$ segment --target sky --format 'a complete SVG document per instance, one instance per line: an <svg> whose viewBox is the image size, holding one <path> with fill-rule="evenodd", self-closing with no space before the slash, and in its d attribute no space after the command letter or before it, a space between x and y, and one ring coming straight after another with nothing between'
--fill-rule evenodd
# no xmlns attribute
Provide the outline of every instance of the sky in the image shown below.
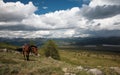
<svg viewBox="0 0 120 75"><path fill-rule="evenodd" d="M37 38L41 37L48 38L59 38L78 37L107 37L120 36L120 0L0 0L0 37L19 38Z"/></svg>

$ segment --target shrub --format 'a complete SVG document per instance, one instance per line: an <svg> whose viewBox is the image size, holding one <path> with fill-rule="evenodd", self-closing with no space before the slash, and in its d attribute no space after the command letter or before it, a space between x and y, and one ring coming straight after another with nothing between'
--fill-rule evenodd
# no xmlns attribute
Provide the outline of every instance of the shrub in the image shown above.
<svg viewBox="0 0 120 75"><path fill-rule="evenodd" d="M60 56L58 51L56 43L52 40L49 40L45 43L44 48L44 53L46 57L52 57L54 59L60 60Z"/></svg>

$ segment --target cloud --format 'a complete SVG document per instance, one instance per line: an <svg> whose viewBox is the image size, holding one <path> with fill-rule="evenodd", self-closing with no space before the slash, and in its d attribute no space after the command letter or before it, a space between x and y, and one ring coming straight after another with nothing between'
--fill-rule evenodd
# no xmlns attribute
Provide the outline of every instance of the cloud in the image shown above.
<svg viewBox="0 0 120 75"><path fill-rule="evenodd" d="M2 30L4 31L0 31L0 36L3 37L16 38L33 38L44 37L49 35L49 31L39 31L41 30L37 31L12 31L4 30L6 31Z"/></svg>
<svg viewBox="0 0 120 75"><path fill-rule="evenodd" d="M45 7L41 7L44 9L48 9L48 7L44 6Z"/></svg>
<svg viewBox="0 0 120 75"><path fill-rule="evenodd" d="M90 6L84 5L83 6L83 7L81 11L81 14L87 18L90 19L96 19L107 18L115 16L120 14L120 0L91 0L90 4L88 5Z"/></svg>
<svg viewBox="0 0 120 75"><path fill-rule="evenodd" d="M16 37L27 38L46 37L56 37L54 38L63 37L103 37L116 36L120 36L120 7L119 0L92 0L89 5L83 5L83 7L74 7L70 9L64 10L60 10L53 12L48 13L40 15L38 15L34 13L37 9L32 3L32 2L27 3L29 4L24 4L19 2L13 3L14 2L5 3L2 1L0 1L0 10L4 10L2 11L0 11L0 37L12 37L10 38ZM97 2L96 4L94 3Z"/></svg>
<svg viewBox="0 0 120 75"><path fill-rule="evenodd" d="M74 7L74 8L66 10L62 10L54 12L49 13L42 15L35 15L35 14L30 16L29 18L23 20L22 23L26 25L28 25L42 29L50 29L48 30L52 29L50 30L59 29L69 29L73 28L78 25L78 23L77 25L78 21L80 18L77 13L78 13L80 9L78 7Z"/></svg>
<svg viewBox="0 0 120 75"><path fill-rule="evenodd" d="M101 6L108 5L120 5L120 0L92 0L89 5L91 7Z"/></svg>
<svg viewBox="0 0 120 75"><path fill-rule="evenodd" d="M99 19L111 17L115 16L119 14L120 14L120 5L105 5L103 6L95 6L97 7L83 6L83 8L81 10L81 14L85 17L89 19Z"/></svg>
<svg viewBox="0 0 120 75"><path fill-rule="evenodd" d="M0 21L5 21L3 22L7 21L5 22L12 21L21 21L26 18L28 17L36 11L38 9L32 4L34 3L30 2L27 4L26 5L20 2L19 1L15 3L13 2L4 3L3 1L0 1Z"/></svg>
<svg viewBox="0 0 120 75"><path fill-rule="evenodd" d="M17 31L21 30L24 31L34 31L41 30L36 28L35 27L23 25L18 25L20 24L16 25L5 26L1 25L3 26L0 26L0 30L4 30Z"/></svg>

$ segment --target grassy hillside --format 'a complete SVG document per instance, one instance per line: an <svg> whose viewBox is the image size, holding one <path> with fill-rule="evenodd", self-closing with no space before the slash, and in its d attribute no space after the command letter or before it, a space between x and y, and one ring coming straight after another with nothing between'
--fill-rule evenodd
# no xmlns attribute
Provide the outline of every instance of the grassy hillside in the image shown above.
<svg viewBox="0 0 120 75"><path fill-rule="evenodd" d="M94 67L100 66L104 67L119 66L120 68L120 63L119 65L120 61L120 54L118 53L112 53L106 52L92 51L86 51L82 50L80 51L76 50L78 51L74 50L70 51L71 50L64 50L60 51L60 52L62 60L75 65L81 65L85 67L85 66ZM109 62L111 63L108 63Z"/></svg>
<svg viewBox="0 0 120 75"><path fill-rule="evenodd" d="M12 44L0 42L0 49L1 49L5 48L14 50L14 49L18 48L18 46L10 45Z"/></svg>
<svg viewBox="0 0 120 75"><path fill-rule="evenodd" d="M27 61L23 60L23 55L21 53L11 52L0 52L0 75L92 75L87 71L94 68L96 68L102 71L104 75L119 75L119 73L115 70L111 69L111 67L120 67L120 53L103 52L93 51L76 50L62 49L63 50L59 50L59 52L61 57L61 61L58 61L53 59L49 57L49 58L44 57L43 52L43 50L39 50L39 52L41 55L40 57L30 56L30 61ZM119 72L119 69L118 70Z"/></svg>

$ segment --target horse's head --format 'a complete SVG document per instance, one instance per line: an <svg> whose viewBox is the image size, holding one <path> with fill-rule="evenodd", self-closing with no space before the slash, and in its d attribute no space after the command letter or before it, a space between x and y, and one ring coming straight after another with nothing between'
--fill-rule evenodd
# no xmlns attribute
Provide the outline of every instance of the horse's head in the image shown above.
<svg viewBox="0 0 120 75"><path fill-rule="evenodd" d="M24 44L22 47L23 49L28 50L29 50L29 44Z"/></svg>
<svg viewBox="0 0 120 75"><path fill-rule="evenodd" d="M34 54L38 56L39 56L38 49L36 46L31 46L31 49Z"/></svg>

